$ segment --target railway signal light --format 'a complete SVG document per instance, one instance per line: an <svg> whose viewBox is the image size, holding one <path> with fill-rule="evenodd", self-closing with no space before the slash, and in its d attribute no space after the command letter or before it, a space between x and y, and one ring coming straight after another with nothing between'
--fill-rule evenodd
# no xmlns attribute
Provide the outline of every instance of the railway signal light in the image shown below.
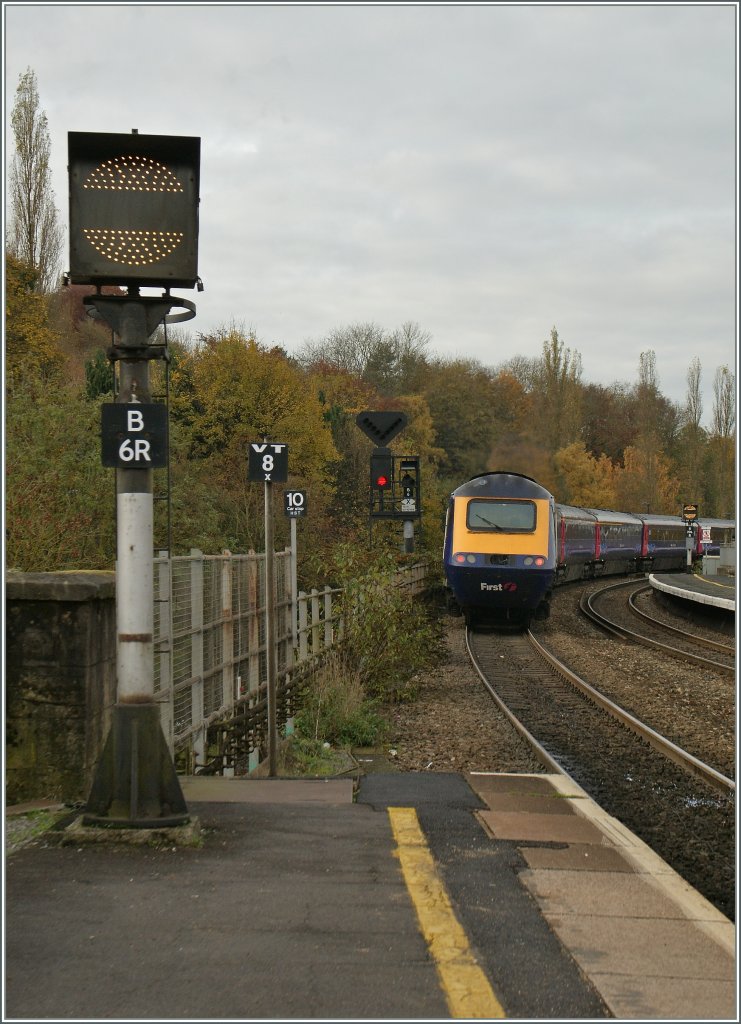
<svg viewBox="0 0 741 1024"><path fill-rule="evenodd" d="M68 132L69 194L70 282L77 284L94 284L195 287L198 281L197 269L200 138L128 134Z"/></svg>
<svg viewBox="0 0 741 1024"><path fill-rule="evenodd" d="M370 480L371 488L382 491L386 490L392 487L393 483L393 459L390 449L386 448L376 448L371 455L370 462Z"/></svg>

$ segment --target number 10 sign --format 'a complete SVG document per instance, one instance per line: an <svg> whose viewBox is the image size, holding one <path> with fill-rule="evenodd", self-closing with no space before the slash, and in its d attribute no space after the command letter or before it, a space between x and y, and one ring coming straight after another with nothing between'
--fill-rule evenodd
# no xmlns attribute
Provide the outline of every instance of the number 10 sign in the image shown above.
<svg viewBox="0 0 741 1024"><path fill-rule="evenodd" d="M250 443L248 455L248 480L256 482L286 482L288 477L288 446L284 444L262 443Z"/></svg>

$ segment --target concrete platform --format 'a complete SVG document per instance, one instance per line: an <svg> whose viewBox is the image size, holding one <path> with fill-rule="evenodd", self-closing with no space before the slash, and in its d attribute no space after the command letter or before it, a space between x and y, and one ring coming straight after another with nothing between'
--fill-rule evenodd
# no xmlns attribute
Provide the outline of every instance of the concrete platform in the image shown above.
<svg viewBox="0 0 741 1024"><path fill-rule="evenodd" d="M644 845L563 776L377 772L363 777L356 793L350 779L317 780L182 778L188 808L202 822L202 847L61 846L48 835L8 856L6 867L6 979L4 1019L440 1019L464 1018L736 1020L735 927ZM424 894L431 895L435 915L432 925Z"/></svg>
<svg viewBox="0 0 741 1024"><path fill-rule="evenodd" d="M735 613L736 596L735 577L727 576L700 576L690 573L658 573L649 575L649 583L656 589L675 597L701 604L707 605Z"/></svg>
<svg viewBox="0 0 741 1024"><path fill-rule="evenodd" d="M539 781L543 794L522 796L519 811L488 810L479 813L493 839L516 841L530 867L519 876L536 900L543 915L605 1001L613 1016L624 1019L736 1019L735 926L714 908L631 832L604 812L571 781L551 775ZM491 805L501 804L502 793L509 790L508 776L470 776L471 786ZM562 814L543 814L538 806L549 790ZM568 844L565 849L529 847L532 842Z"/></svg>

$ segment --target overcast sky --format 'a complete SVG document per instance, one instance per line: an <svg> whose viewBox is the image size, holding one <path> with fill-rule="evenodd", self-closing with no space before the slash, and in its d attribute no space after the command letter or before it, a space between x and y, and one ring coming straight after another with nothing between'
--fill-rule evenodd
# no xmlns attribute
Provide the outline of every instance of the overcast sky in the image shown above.
<svg viewBox="0 0 741 1024"><path fill-rule="evenodd" d="M432 335L432 354L472 357L491 367L515 355L538 356L554 325L565 346L582 354L584 381L635 383L641 351L654 349L660 388L674 402L685 401L687 368L696 354L702 359L705 422L711 416L713 375L720 364L736 370L736 74L738 5L354 5L4 4L6 159L13 154L10 114L19 76L28 66L35 71L52 141L53 185L62 220L67 221L67 131L86 131L199 136L202 140L199 270L206 291L181 293L197 303L197 317L185 327L194 336L236 322L292 352L344 324L370 320L390 330L411 319Z"/></svg>

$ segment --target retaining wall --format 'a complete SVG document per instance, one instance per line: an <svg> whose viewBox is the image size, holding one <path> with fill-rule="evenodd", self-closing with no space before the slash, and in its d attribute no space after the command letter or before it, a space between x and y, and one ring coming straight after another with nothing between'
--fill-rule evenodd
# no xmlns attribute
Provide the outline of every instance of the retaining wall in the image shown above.
<svg viewBox="0 0 741 1024"><path fill-rule="evenodd" d="M6 573L6 645L5 668L6 715L6 800L9 805L36 799L57 799L61 802L86 800L107 732L116 698L116 647L115 574L111 572L10 573Z"/></svg>

